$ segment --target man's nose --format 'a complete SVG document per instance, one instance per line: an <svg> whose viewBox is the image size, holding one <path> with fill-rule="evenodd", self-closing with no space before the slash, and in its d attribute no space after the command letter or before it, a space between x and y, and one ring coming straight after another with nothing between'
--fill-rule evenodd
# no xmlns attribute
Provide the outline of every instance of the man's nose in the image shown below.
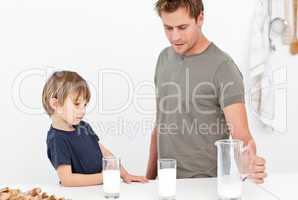
<svg viewBox="0 0 298 200"><path fill-rule="evenodd" d="M178 42L181 38L180 32L176 29L173 29L172 36L173 43L174 42Z"/></svg>

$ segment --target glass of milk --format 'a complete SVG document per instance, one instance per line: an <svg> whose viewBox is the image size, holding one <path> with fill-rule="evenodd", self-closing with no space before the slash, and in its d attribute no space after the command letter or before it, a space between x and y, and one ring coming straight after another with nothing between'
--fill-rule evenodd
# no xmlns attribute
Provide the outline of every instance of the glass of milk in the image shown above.
<svg viewBox="0 0 298 200"><path fill-rule="evenodd" d="M120 197L120 185L121 181L120 174L120 159L116 157L112 156L111 157L107 157L103 158L103 186L104 194L105 198L113 198L115 199Z"/></svg>
<svg viewBox="0 0 298 200"><path fill-rule="evenodd" d="M218 195L220 200L236 200L241 199L242 193L242 183L243 175L248 173L248 171L244 170L245 168L243 164L244 152L247 150L243 147L243 143L241 140L229 139L224 140L218 140L215 144L217 147L217 189Z"/></svg>
<svg viewBox="0 0 298 200"><path fill-rule="evenodd" d="M172 159L159 159L158 162L158 183L159 199L162 200L174 200L176 196L176 160Z"/></svg>

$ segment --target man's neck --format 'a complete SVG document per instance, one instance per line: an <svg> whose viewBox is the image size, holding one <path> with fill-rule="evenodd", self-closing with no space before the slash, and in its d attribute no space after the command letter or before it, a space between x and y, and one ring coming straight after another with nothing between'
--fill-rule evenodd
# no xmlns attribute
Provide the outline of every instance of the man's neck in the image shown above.
<svg viewBox="0 0 298 200"><path fill-rule="evenodd" d="M52 120L52 127L56 129L67 131L71 131L75 130L73 126L70 124L69 124L64 120L54 114L54 115L51 116Z"/></svg>
<svg viewBox="0 0 298 200"><path fill-rule="evenodd" d="M207 49L210 44L210 41L202 34L198 39L192 48L187 51L184 55L187 56L189 56L202 53L203 52Z"/></svg>

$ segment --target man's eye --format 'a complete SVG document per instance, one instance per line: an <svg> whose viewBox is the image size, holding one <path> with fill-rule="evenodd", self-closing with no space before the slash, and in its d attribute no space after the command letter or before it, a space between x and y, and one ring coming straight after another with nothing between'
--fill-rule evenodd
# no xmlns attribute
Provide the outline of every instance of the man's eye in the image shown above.
<svg viewBox="0 0 298 200"><path fill-rule="evenodd" d="M186 26L182 26L178 28L181 30L184 30L188 27Z"/></svg>
<svg viewBox="0 0 298 200"><path fill-rule="evenodd" d="M166 30L173 30L173 28L171 27L165 27Z"/></svg>

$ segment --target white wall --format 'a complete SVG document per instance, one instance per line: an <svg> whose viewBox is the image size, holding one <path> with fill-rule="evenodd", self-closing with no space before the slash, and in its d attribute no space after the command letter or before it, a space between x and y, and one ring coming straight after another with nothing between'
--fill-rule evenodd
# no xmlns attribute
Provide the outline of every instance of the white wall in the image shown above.
<svg viewBox="0 0 298 200"><path fill-rule="evenodd" d="M42 1L38 0L1 0L0 5L0 81L1 99L0 104L2 112L1 119L2 128L0 134L0 182L15 183L51 183L57 180L55 174L46 156L46 134L51 122L41 109L41 92L45 79L53 70L64 69L76 70L86 78L91 86L93 94L86 118L91 123L104 143L116 154L120 155L129 170L144 175L147 162L151 126L154 119L154 91L152 83L156 59L161 49L168 45L159 19L153 10L153 1L129 0L131 1L61 0ZM204 30L208 37L232 56L243 72L247 66L247 55L249 40L249 34L255 1L239 0L220 1L216 0L205 0L206 17ZM298 99L296 92L297 57L290 57L286 54L282 57L288 65L288 81L287 86L288 96L288 131L283 134L267 134L252 120L251 127L258 144L260 154L267 158L270 172L277 173L285 171L297 172L298 162L297 156L292 156L293 152L297 152L295 125L298 112L296 103ZM126 80L116 74L105 75L102 80L99 75L102 69L117 70L128 76ZM117 114L104 114L100 108L108 109L115 108L127 103L127 109ZM149 94L148 98L134 99L139 94ZM151 113L140 112L140 108L147 110ZM117 124L118 130L113 130Z"/></svg>

